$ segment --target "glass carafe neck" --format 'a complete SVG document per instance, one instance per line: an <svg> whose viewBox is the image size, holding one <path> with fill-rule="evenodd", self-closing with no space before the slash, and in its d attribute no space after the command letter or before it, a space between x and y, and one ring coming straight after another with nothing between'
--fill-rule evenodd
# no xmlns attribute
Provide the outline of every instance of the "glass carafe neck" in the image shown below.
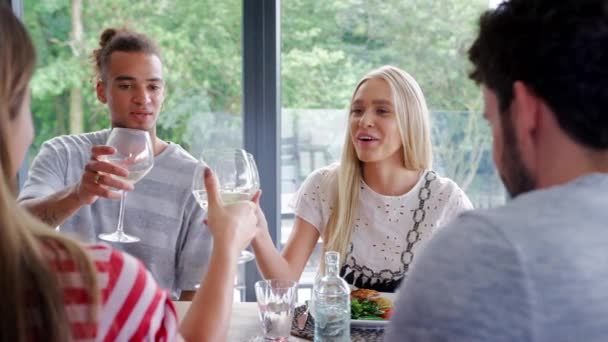
<svg viewBox="0 0 608 342"><path fill-rule="evenodd" d="M340 255L338 252L333 251L329 251L325 253L325 275L328 276L338 276L339 265Z"/></svg>

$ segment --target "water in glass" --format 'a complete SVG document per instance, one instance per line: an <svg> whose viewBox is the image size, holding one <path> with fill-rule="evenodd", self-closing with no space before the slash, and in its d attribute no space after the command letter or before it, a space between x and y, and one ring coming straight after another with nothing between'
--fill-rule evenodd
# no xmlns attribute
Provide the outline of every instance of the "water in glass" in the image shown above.
<svg viewBox="0 0 608 342"><path fill-rule="evenodd" d="M338 276L339 262L339 253L331 251L325 252L325 276L317 280L313 287L312 307L311 311L313 315L315 323L314 341L323 342L331 341L335 342L350 341L350 317L351 313L350 298L350 288L346 281Z"/></svg>
<svg viewBox="0 0 608 342"><path fill-rule="evenodd" d="M287 341L290 333L295 303L297 284L296 282L284 280L262 280L255 284L256 295L259 309L259 313L264 339L268 341Z"/></svg>

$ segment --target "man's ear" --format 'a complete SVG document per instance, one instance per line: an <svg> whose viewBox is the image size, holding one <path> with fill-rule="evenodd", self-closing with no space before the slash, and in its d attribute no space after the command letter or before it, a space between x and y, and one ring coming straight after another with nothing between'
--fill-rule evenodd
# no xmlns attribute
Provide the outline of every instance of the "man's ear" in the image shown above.
<svg viewBox="0 0 608 342"><path fill-rule="evenodd" d="M513 101L511 107L511 118L514 131L522 158L527 165L532 168L535 162L538 142L537 139L544 107L542 101L529 86L521 81L516 81L513 85Z"/></svg>
<svg viewBox="0 0 608 342"><path fill-rule="evenodd" d="M97 97L100 102L105 104L107 103L107 99L105 93L105 84L100 80L99 80L96 85L96 91Z"/></svg>

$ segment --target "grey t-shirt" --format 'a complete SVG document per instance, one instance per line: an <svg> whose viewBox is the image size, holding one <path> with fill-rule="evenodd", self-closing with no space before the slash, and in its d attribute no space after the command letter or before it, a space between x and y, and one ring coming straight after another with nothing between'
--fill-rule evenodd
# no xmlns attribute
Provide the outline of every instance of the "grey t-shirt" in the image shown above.
<svg viewBox="0 0 608 342"><path fill-rule="evenodd" d="M395 304L396 310L387 333L385 341L608 341L608 174L591 174L562 185L521 195L502 208L466 212L434 235L414 262L408 278L404 283Z"/></svg>
<svg viewBox="0 0 608 342"><path fill-rule="evenodd" d="M113 247L127 252L141 260L154 276L162 287L173 291L173 295L177 296L180 290L191 290L199 283L206 268L211 248L211 236L207 228L203 223L204 211L199 207L191 193L192 176L196 165L196 160L177 144L170 144L165 150L155 157L153 169L141 180L135 184L135 190L126 195L126 203L124 225L125 232L141 238L140 242L127 244L121 243L112 243ZM20 194L19 199L36 198L49 195L77 182L81 178L85 165L89 161L91 146L104 144L109 134L109 129L97 132L57 137L44 143L29 171L29 176ZM91 205L83 207L61 225L60 231L75 237L84 242L93 243L98 241L97 234L113 232L117 226L120 201L101 198Z"/></svg>

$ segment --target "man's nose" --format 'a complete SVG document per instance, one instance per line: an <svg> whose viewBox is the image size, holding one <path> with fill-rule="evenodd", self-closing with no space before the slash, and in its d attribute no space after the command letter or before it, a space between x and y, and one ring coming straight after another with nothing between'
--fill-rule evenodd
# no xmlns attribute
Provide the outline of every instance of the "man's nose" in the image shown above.
<svg viewBox="0 0 608 342"><path fill-rule="evenodd" d="M145 104L149 102L150 102L150 96L147 91L146 92L144 88L143 90L138 90L133 98L133 101L138 104Z"/></svg>

